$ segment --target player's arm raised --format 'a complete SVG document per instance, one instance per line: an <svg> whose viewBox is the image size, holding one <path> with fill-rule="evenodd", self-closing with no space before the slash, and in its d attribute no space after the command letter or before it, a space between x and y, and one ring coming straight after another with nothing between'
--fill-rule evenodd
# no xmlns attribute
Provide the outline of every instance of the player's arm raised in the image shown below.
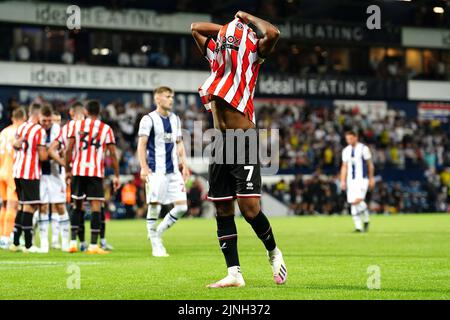
<svg viewBox="0 0 450 320"><path fill-rule="evenodd" d="M259 55L264 58L272 52L280 36L280 32L279 29L270 23L260 18L254 16L248 13L242 11L238 11L234 17L239 18L246 24L250 23L256 26L256 27L264 36L259 40L258 51Z"/></svg>
<svg viewBox="0 0 450 320"><path fill-rule="evenodd" d="M343 162L341 167L340 176L341 189L344 190L346 190L346 180L348 167L347 162Z"/></svg>
<svg viewBox="0 0 450 320"><path fill-rule="evenodd" d="M147 149L146 151L148 140L148 136L144 135L140 135L138 141L138 156L140 164L141 170L140 176L142 180L142 181L146 182L148 178L151 173L151 170L148 165L147 160Z"/></svg>
<svg viewBox="0 0 450 320"><path fill-rule="evenodd" d="M222 26L222 25L212 23L208 22L195 22L191 24L191 32L201 53L204 54L206 40L210 37L215 37L218 33Z"/></svg>

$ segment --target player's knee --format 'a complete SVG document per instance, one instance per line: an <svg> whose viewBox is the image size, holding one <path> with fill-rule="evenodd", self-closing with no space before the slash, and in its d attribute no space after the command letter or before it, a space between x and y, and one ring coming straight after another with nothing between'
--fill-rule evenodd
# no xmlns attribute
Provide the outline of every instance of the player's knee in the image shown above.
<svg viewBox="0 0 450 320"><path fill-rule="evenodd" d="M257 216L260 211L260 206L259 201L253 201L257 199L247 199L239 202L239 207L242 214L245 218L247 220L251 220Z"/></svg>
<svg viewBox="0 0 450 320"><path fill-rule="evenodd" d="M234 214L234 202L232 201L226 201L222 202L215 202L216 212L217 216L233 216Z"/></svg>
<svg viewBox="0 0 450 320"><path fill-rule="evenodd" d="M173 213L176 217L176 218L180 218L187 212L188 208L187 204L179 204L174 206Z"/></svg>

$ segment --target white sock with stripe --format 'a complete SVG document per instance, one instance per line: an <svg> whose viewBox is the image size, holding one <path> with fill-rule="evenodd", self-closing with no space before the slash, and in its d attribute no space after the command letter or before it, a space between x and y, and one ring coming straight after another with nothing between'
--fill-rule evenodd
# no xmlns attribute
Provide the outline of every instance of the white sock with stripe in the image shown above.
<svg viewBox="0 0 450 320"><path fill-rule="evenodd" d="M52 236L52 244L60 243L59 242L60 226L59 220L60 222L60 218L58 213L57 212L53 212L51 216L51 220Z"/></svg>
<svg viewBox="0 0 450 320"><path fill-rule="evenodd" d="M49 247L48 235L49 227L49 214L45 213L46 214L42 213L39 216L39 222L40 242L40 247L43 249L48 249Z"/></svg>
<svg viewBox="0 0 450 320"><path fill-rule="evenodd" d="M158 233L161 234L169 228L179 220L186 212L188 208L186 204L184 205L175 205L172 209L164 218L162 222L158 225L157 230Z"/></svg>
<svg viewBox="0 0 450 320"><path fill-rule="evenodd" d="M356 205L351 205L351 212L355 227L355 229L360 230L362 230L363 229L362 222L360 214Z"/></svg>
<svg viewBox="0 0 450 320"><path fill-rule="evenodd" d="M158 219L161 209L161 205L157 204L159 205L150 205L148 206L147 217L147 228L149 238L152 230L156 230L155 229L154 227Z"/></svg>
<svg viewBox="0 0 450 320"><path fill-rule="evenodd" d="M369 212L367 204L363 201L361 201L358 205L358 210L360 213L360 214L362 217L363 222L367 223L368 221L369 223Z"/></svg>
<svg viewBox="0 0 450 320"><path fill-rule="evenodd" d="M68 248L69 247L70 233L70 219L68 214L66 210L63 215L59 216L59 227L61 235L62 243L62 248L63 250Z"/></svg>

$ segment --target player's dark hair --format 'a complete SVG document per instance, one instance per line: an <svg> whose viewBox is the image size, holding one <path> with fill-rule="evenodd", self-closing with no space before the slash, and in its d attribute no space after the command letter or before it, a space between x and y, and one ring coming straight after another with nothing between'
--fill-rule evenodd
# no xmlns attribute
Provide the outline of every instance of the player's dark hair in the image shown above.
<svg viewBox="0 0 450 320"><path fill-rule="evenodd" d="M35 102L31 103L28 110L29 112L29 114L33 114L35 112L39 111L41 108L42 107L41 104L37 103L33 103Z"/></svg>
<svg viewBox="0 0 450 320"><path fill-rule="evenodd" d="M40 110L41 115L47 117L51 117L53 112L53 111L50 105L45 105L41 107Z"/></svg>
<svg viewBox="0 0 450 320"><path fill-rule="evenodd" d="M347 130L345 133L345 135L352 135L356 137L359 135L354 131L352 130Z"/></svg>
<svg viewBox="0 0 450 320"><path fill-rule="evenodd" d="M82 108L83 106L83 105L80 101L76 101L70 105L69 109L73 109L73 110L77 108Z"/></svg>
<svg viewBox="0 0 450 320"><path fill-rule="evenodd" d="M99 101L95 100L91 100L86 103L85 107L89 115L94 116L98 116L100 113L100 105Z"/></svg>
<svg viewBox="0 0 450 320"><path fill-rule="evenodd" d="M12 113L12 119L17 120L25 119L26 117L26 112L24 108L23 107L19 107L15 109L14 110Z"/></svg>
<svg viewBox="0 0 450 320"><path fill-rule="evenodd" d="M161 86L156 88L155 87L153 94L154 92L154 95L167 92L172 93L174 93L174 90L171 88L167 86Z"/></svg>

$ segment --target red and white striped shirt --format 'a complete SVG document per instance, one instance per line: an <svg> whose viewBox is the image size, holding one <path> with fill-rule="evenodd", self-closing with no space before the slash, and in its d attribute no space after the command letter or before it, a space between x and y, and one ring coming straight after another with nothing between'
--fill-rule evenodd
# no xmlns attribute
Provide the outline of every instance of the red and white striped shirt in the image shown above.
<svg viewBox="0 0 450 320"><path fill-rule="evenodd" d="M76 121L74 120L70 120L62 127L60 133L56 139L60 144L63 149L64 149L67 147L68 143L68 135L71 130L75 124Z"/></svg>
<svg viewBox="0 0 450 320"><path fill-rule="evenodd" d="M240 19L236 18L231 22L223 26L220 30L215 42L209 37L205 44L205 56L210 64L211 70L211 74L199 89L199 92L202 102L208 111L211 107L210 103L213 96L217 96L223 99L238 110L246 115L255 123L253 99L255 86L260 66L264 60L258 54L258 39L256 34L247 24L243 23Z"/></svg>
<svg viewBox="0 0 450 320"><path fill-rule="evenodd" d="M32 180L39 180L42 175L38 152L38 146L46 146L46 133L44 128L42 128L38 123L26 122L18 127L16 135L17 138L22 138L23 142L20 149L16 151L14 159L13 172L13 178Z"/></svg>
<svg viewBox="0 0 450 320"><path fill-rule="evenodd" d="M115 144L115 139L112 129L106 124L97 119L95 120L88 118L83 120L77 120L72 127L69 127L68 138L75 138L74 147L75 151L72 157L72 174L75 176L86 176L104 178L104 157L106 150L106 146L109 144Z"/></svg>

